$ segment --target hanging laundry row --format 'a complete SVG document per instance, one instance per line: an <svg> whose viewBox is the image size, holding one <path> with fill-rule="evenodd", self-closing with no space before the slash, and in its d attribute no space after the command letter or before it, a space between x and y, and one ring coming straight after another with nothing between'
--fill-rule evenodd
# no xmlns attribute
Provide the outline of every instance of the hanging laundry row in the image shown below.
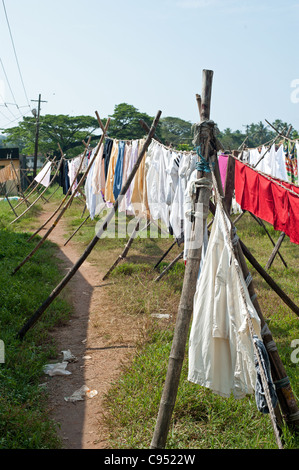
<svg viewBox="0 0 299 470"><path fill-rule="evenodd" d="M188 185L193 178L192 173L196 175L195 166L198 155L194 152L180 152L166 147L153 139L125 195L119 201L119 212L124 212L128 215L142 216L149 220L160 221L165 229L177 239L181 239L191 226L190 217L191 200ZM107 138L100 148L86 179L85 186L86 204L92 220L105 207L111 207L120 194L122 187L126 182L137 160L139 150L143 147L144 139L129 141L123 141ZM91 161L98 148L94 148L88 157Z"/></svg>
<svg viewBox="0 0 299 470"><path fill-rule="evenodd" d="M235 165L235 190L236 200L240 205L242 209L250 212L271 224L275 230L282 231L290 237L290 241L299 245L299 186L263 174L255 170L248 165L240 161L236 160Z"/></svg>
<svg viewBox="0 0 299 470"><path fill-rule="evenodd" d="M265 145L258 148L244 150L240 156L241 160L249 164L259 171L293 184L298 184L298 163L299 141L294 142L287 140L282 141L278 147L274 143L269 150Z"/></svg>

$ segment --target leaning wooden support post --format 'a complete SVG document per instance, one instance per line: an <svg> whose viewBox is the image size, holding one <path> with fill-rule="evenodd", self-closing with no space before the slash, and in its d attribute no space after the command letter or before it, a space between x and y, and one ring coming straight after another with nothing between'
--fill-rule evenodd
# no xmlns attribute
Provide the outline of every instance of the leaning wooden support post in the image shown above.
<svg viewBox="0 0 299 470"><path fill-rule="evenodd" d="M169 253L176 244L178 242L175 240L172 244L162 256L158 261L154 267L154 269L158 269L157 268L163 260Z"/></svg>
<svg viewBox="0 0 299 470"><path fill-rule="evenodd" d="M9 199L9 197L5 189L5 197L9 205L15 216L16 218L17 216L17 214L14 208Z"/></svg>
<svg viewBox="0 0 299 470"><path fill-rule="evenodd" d="M129 176L118 197L113 205L112 209L107 216L99 229L97 233L84 252L74 265L69 272L55 288L49 296L24 325L18 333L18 339L22 340L30 328L32 328L49 306L73 277L92 251L103 234L107 229L108 225L117 211L120 202L126 193L132 181L151 142L159 121L161 114L159 110L154 120L149 133L138 156L137 160Z"/></svg>
<svg viewBox="0 0 299 470"><path fill-rule="evenodd" d="M90 217L90 214L88 214L88 215L79 226L71 235L66 241L64 244L65 247L67 244L75 235L80 229L87 221Z"/></svg>
<svg viewBox="0 0 299 470"><path fill-rule="evenodd" d="M29 202L25 197L22 188L20 178L19 178L16 170L12 160L11 161L10 163L16 178L17 184L18 193L21 194L22 198L26 200L25 201L28 208L30 204Z"/></svg>
<svg viewBox="0 0 299 470"><path fill-rule="evenodd" d="M167 371L155 428L151 444L151 448L158 449L165 447L173 411L175 404L188 336L189 327L193 310L193 302L200 265L201 258L202 246L193 245L188 251L186 266L180 302L176 322L173 341ZM213 72L208 70L203 70L203 78L201 102L201 120L198 131L198 135L195 139L195 145L201 147L201 154L205 159L208 166L211 160L214 155L215 151L213 147L213 122L209 121L210 115L210 107L212 83ZM211 174L204 171L198 171L197 175L199 183L201 181L202 187L197 191L194 208L200 206L203 210L202 218L196 216L192 225L192 237L195 242L203 239L204 227L209 211L209 201L211 193Z"/></svg>
<svg viewBox="0 0 299 470"><path fill-rule="evenodd" d="M279 246L277 247L267 228L262 220L254 215L253 213L249 212L250 214L259 225L263 227L264 230L271 242L275 249L277 249L277 253L279 256L282 262L286 268L288 267L286 262L282 256L279 250ZM267 265L266 268L267 270ZM273 258L274 260L274 257Z"/></svg>
<svg viewBox="0 0 299 470"><path fill-rule="evenodd" d="M283 232L282 231L277 242L266 265L266 270L268 270L271 266L273 262L276 255L277 253L281 257L280 252L279 254L279 249L285 237L285 233Z"/></svg>
<svg viewBox="0 0 299 470"><path fill-rule="evenodd" d="M299 412L293 392L283 364L280 357L274 340L267 324L265 320L256 295L252 279L248 286L249 295L261 321L262 334L262 338L268 353L271 366L272 377L276 388L280 409L277 404L275 411L278 425L281 427L283 417L290 429L298 431L299 427ZM271 286L275 291L288 305L298 315L298 308L274 282L270 277L254 258L238 237L235 246L235 252L239 263L243 273L244 279L247 280L251 277L244 255L245 255L250 262ZM215 214L215 208L210 201L210 210Z"/></svg>
<svg viewBox="0 0 299 470"><path fill-rule="evenodd" d="M274 280L258 262L244 243L239 239L240 244L244 255L250 263L263 278L267 283L274 291L292 311L299 317L299 308L289 297L279 286Z"/></svg>
<svg viewBox="0 0 299 470"><path fill-rule="evenodd" d="M76 192L73 192L64 206L50 227L42 238L31 252L15 269L12 274L14 275L25 263L31 259L34 254L41 246L46 240L57 225L65 212L70 205L72 201L75 196ZM104 132L98 145L97 151L89 163L88 167L85 173L82 177L78 184L77 189L82 185L96 158L100 147L104 139L105 135ZM108 119L106 126L107 130L110 123L110 119Z"/></svg>
<svg viewBox="0 0 299 470"><path fill-rule="evenodd" d="M36 182L34 178L33 180L29 186L26 191L28 191L31 186L34 185L35 185L31 191L26 196L27 199L37 190L39 183ZM23 199L14 207L17 208L26 201ZM48 158L42 168L41 171L43 170L50 159ZM45 176L50 170L50 166L49 169L46 171ZM54 161L53 159L53 161L52 164Z"/></svg>
<svg viewBox="0 0 299 470"><path fill-rule="evenodd" d="M44 190L35 200L26 210L10 223L11 224L12 224L18 220L26 214L38 201L48 189L48 188L52 183L55 179L60 169L61 163L62 165L62 160L61 160L51 181L50 182L49 186L46 188Z"/></svg>
<svg viewBox="0 0 299 470"><path fill-rule="evenodd" d="M103 280L107 279L119 263L126 258L128 252L133 242L136 237L140 227L141 218L138 218L136 225L123 251L115 261L103 277L102 280Z"/></svg>
<svg viewBox="0 0 299 470"><path fill-rule="evenodd" d="M273 381L275 385L278 398L279 406L277 405L275 411L279 427L281 424L281 416L278 409L280 405L281 414L289 428L298 432L299 428L299 412L296 400L290 382L283 364L279 355L277 347L270 330L264 318L256 296L252 282L250 282L248 290L254 306L261 320L262 336L263 341L268 353L271 366L271 372ZM239 262L245 279L250 275L243 253L240 242L240 240L236 246L236 252L239 258Z"/></svg>
<svg viewBox="0 0 299 470"><path fill-rule="evenodd" d="M167 272L171 270L174 265L181 259L183 258L184 252L183 250L182 252L177 255L171 263L166 267L164 269L160 274L154 281L155 282L157 282L161 280Z"/></svg>
<svg viewBox="0 0 299 470"><path fill-rule="evenodd" d="M66 194L56 209L44 223L34 232L28 240L29 241L31 241L48 223L56 215L67 199L68 197L71 193L73 189L73 187L81 170L84 159L86 155L86 149L82 156L79 166L73 180L70 185Z"/></svg>

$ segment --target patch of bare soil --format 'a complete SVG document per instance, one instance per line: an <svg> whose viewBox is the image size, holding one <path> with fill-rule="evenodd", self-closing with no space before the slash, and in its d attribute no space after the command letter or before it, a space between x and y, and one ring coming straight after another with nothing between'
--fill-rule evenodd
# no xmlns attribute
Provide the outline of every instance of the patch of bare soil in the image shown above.
<svg viewBox="0 0 299 470"><path fill-rule="evenodd" d="M88 258L73 277L66 288L68 297L74 308L74 313L66 326L55 329L52 333L59 351L70 350L77 360L69 363L67 368L72 374L65 376L45 376L45 381L49 395L49 406L52 418L58 423L58 433L61 437L64 449L104 449L109 447L108 440L108 433L103 420L105 412L103 405L103 398L111 385L117 378L121 371L121 365L132 357L143 326L136 324L136 319L122 313L113 306L105 291L105 287L110 281L102 281L103 274L99 270L97 266L89 264ZM62 267L65 273L69 270L82 254L79 250L77 245L71 241L65 246L65 223L62 218L48 238L58 245L57 256L62 263ZM96 396L75 402L67 402L64 398L70 396L84 385L98 392ZM55 208L47 204L40 218L41 225L46 221ZM42 237L53 222L53 219L40 233ZM62 362L63 357L62 352L57 358L57 362Z"/></svg>

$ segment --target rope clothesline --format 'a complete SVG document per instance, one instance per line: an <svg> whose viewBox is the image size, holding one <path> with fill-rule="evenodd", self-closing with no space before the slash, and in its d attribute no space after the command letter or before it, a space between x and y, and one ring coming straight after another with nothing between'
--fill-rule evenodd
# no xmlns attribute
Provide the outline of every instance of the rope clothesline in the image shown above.
<svg viewBox="0 0 299 470"><path fill-rule="evenodd" d="M297 193L293 190L292 189L285 186L285 184L288 184L299 188L299 186L295 185L294 183L290 183L286 181L281 180L277 178L275 178L253 167L249 164L243 161L241 161L241 163L256 172L256 173L261 175L270 181L276 184L297 197L299 197L299 193ZM230 154L231 157L238 161L240 161L238 158L233 155Z"/></svg>

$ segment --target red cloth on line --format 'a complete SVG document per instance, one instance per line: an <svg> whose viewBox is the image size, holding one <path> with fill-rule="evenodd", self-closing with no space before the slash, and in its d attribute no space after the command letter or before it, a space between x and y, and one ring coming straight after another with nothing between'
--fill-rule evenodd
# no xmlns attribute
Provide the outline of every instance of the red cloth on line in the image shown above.
<svg viewBox="0 0 299 470"><path fill-rule="evenodd" d="M289 189L299 195L299 187L290 183L270 177L267 177L251 168L247 165L236 159L235 164L235 194L236 202L240 205L242 209L250 212L261 219L272 224L275 230L282 231L290 237L290 241L299 245L299 197L287 190Z"/></svg>

